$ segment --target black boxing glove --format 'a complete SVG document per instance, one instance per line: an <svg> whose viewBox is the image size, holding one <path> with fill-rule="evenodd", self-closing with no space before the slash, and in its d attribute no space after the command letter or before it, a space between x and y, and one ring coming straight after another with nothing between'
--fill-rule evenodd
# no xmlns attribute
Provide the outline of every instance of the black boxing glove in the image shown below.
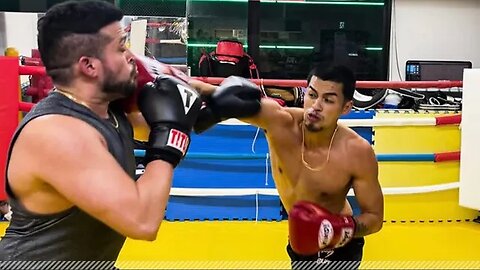
<svg viewBox="0 0 480 270"><path fill-rule="evenodd" d="M169 75L161 75L155 78L154 83L147 83L139 93L138 97L138 107L150 128L149 138L146 151L145 162L147 163L153 160L160 159L171 163L175 168L186 153L190 143L190 133L200 111L202 102L197 92L183 81Z"/></svg>
<svg viewBox="0 0 480 270"><path fill-rule="evenodd" d="M252 116L258 113L260 109L260 105L261 93L259 88L255 84L244 78L235 76L230 76L224 80L210 96L206 97L204 101L205 103L194 126L194 129L197 134L205 131L217 123L230 118L239 118Z"/></svg>

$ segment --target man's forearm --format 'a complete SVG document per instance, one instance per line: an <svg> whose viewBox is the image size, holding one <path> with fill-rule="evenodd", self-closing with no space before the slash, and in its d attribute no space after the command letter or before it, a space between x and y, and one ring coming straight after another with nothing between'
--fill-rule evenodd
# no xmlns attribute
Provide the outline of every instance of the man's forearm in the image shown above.
<svg viewBox="0 0 480 270"><path fill-rule="evenodd" d="M370 213L363 213L353 218L354 219L356 224L354 236L357 237L362 237L367 235L372 234L380 230L383 224L383 218L378 215Z"/></svg>
<svg viewBox="0 0 480 270"><path fill-rule="evenodd" d="M203 82L198 80L193 79L188 82L190 86L196 89L198 93L199 93L203 96L208 96L212 94L215 90L217 87L217 86Z"/></svg>
<svg viewBox="0 0 480 270"><path fill-rule="evenodd" d="M171 188L173 172L171 165L166 162L153 161L148 164L144 173L136 182L137 188L137 192L139 199L137 207L138 213L137 219L141 220L143 224L148 224L148 227L158 229L163 219Z"/></svg>

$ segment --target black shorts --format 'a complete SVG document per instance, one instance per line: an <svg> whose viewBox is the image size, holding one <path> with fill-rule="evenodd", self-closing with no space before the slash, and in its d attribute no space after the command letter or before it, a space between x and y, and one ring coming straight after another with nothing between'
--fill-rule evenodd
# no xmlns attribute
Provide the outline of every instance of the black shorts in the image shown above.
<svg viewBox="0 0 480 270"><path fill-rule="evenodd" d="M358 269L360 265L363 255L364 238L355 238L344 246L330 251L320 251L318 254L306 256L296 254L288 243L287 247L287 252L291 260L292 269Z"/></svg>

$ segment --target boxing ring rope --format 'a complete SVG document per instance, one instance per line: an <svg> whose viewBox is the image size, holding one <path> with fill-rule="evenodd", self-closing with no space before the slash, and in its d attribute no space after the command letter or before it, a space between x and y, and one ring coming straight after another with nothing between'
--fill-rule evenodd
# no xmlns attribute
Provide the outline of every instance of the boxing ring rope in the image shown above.
<svg viewBox="0 0 480 270"><path fill-rule="evenodd" d="M403 126L401 127L410 126L432 126L453 125L457 125L461 124L461 114L456 114L458 115L454 115L431 117L405 117L387 118L365 119L339 119L339 123L340 123L349 127L396 127ZM227 125L248 125L250 124L234 119L228 119L230 120L223 121L222 124Z"/></svg>
<svg viewBox="0 0 480 270"><path fill-rule="evenodd" d="M20 101L18 81L20 75L46 76L45 67L37 66L20 66L18 57L0 57L0 84L4 87L0 94L1 103L0 108L0 118L5 120L0 131L0 174L5 168L7 149L11 138L18 124L18 111L29 112L35 104ZM368 119L340 119L341 123L350 127L407 126L427 126L458 125L462 122L460 113L459 115L436 117ZM262 189L240 188L229 189L219 188L212 189L196 188L172 188L171 195L176 196L231 196L256 195L258 204L258 195L265 195L278 196L277 190L272 188ZM373 81L357 81L356 88L442 88L463 87L463 81L421 81L399 82ZM446 152L444 153L406 154L377 154L377 160L387 162L435 162L456 161L460 160L460 152ZM384 194L411 194L442 191L458 188L458 181L446 184L418 187L384 188ZM246 154L188 153L186 159L218 159L229 160L268 159L268 154ZM253 79L254 83L264 86L295 87L307 87L307 82L302 80ZM195 77L196 79L213 84L220 84L225 78L217 78ZM234 119L221 123L225 124L240 123L247 124ZM144 151L136 149L134 155L139 156L144 155ZM0 188L0 200L6 199L6 195ZM349 195L353 195L354 191L350 190ZM141 169L136 171L141 174Z"/></svg>
<svg viewBox="0 0 480 270"><path fill-rule="evenodd" d="M430 153L418 154L414 153L400 154L377 154L377 160L383 162L437 162L460 161L460 151L456 151L454 152ZM250 154L234 153L230 154L208 153L194 153L187 153L185 159L217 160L261 160L268 159L268 154ZM145 157L145 150L135 149L134 153L136 157Z"/></svg>
<svg viewBox="0 0 480 270"><path fill-rule="evenodd" d="M392 81L388 82L384 81L358 81L355 88L386 88L386 86L389 88L445 88L462 87L464 82L460 81L414 81L396 82ZM258 85L269 86L292 87L306 87L307 85L306 80L293 80L271 79L251 79L251 81ZM207 83L219 85L225 78L211 77L193 77L196 79Z"/></svg>
<svg viewBox="0 0 480 270"><path fill-rule="evenodd" d="M461 114L452 116L412 118L372 119L340 119L340 122L350 127L366 127L389 126L427 126L460 124L461 120ZM390 88L441 88L462 87L462 81L419 81L397 82L373 81L358 81L356 87L359 88L385 88L386 84ZM306 80L291 80L269 79L252 79L250 80L258 85L269 85L287 87L306 86ZM45 68L40 66L29 66L19 65L18 69L20 75L31 75L46 76ZM196 79L213 84L220 84L224 78L204 77L193 77ZM33 107L32 103L20 102L19 109L22 111L27 112Z"/></svg>
<svg viewBox="0 0 480 270"><path fill-rule="evenodd" d="M20 65L18 69L19 71L19 75L30 75L45 76L46 74L46 72L45 67L37 66L28 66Z"/></svg>
<svg viewBox="0 0 480 270"><path fill-rule="evenodd" d="M19 111L25 112L29 112L33 107L34 105L33 103L25 102L19 102L18 108L19 106Z"/></svg>
<svg viewBox="0 0 480 270"><path fill-rule="evenodd" d="M357 88L385 88L386 85L389 88L443 88L462 87L463 85L462 81L413 81L397 82L375 81L358 81L356 85ZM299 86L304 87L308 86L306 80L293 80L271 79L251 79L251 81L258 85L269 86L292 87L297 87ZM46 74L45 68L37 66L19 66L19 75L37 75L42 76ZM212 84L219 85L225 78L208 77L192 77L195 79Z"/></svg>
<svg viewBox="0 0 480 270"><path fill-rule="evenodd" d="M170 194L172 196L197 197L214 196L216 197L233 196L264 195L269 196L279 196L278 191L274 188L254 189L256 188L178 188L172 187ZM390 187L382 188L383 195L405 195L427 193L445 191L459 188L459 181L442 184L414 187ZM350 189L347 195L350 196L354 196L354 190Z"/></svg>

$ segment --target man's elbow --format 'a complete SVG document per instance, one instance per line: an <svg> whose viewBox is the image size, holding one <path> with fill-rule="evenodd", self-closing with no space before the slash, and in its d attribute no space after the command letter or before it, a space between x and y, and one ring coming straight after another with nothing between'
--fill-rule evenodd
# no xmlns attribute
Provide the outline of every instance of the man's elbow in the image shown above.
<svg viewBox="0 0 480 270"><path fill-rule="evenodd" d="M126 236L132 239L138 240L151 241L155 241L156 239L164 217L164 213L162 213L161 217L153 218L137 217L132 224L133 226L131 227L130 234Z"/></svg>
<svg viewBox="0 0 480 270"><path fill-rule="evenodd" d="M376 224L378 225L374 227L373 233L377 233L378 232L382 229L383 225L383 221L382 221L378 224Z"/></svg>
<svg viewBox="0 0 480 270"><path fill-rule="evenodd" d="M371 230L372 230L371 233L376 233L380 231L382 229L383 225L383 217L379 217L375 223Z"/></svg>
<svg viewBox="0 0 480 270"><path fill-rule="evenodd" d="M135 240L154 241L156 240L161 223L159 224L139 224L136 229L129 237L130 238Z"/></svg>

